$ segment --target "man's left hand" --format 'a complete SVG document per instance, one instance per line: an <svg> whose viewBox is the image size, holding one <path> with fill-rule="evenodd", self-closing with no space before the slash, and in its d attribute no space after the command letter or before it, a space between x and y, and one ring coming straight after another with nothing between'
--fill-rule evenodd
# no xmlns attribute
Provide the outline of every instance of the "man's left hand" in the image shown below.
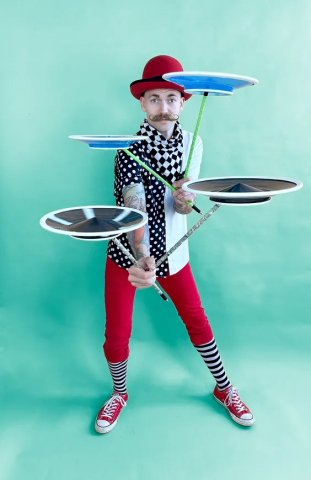
<svg viewBox="0 0 311 480"><path fill-rule="evenodd" d="M175 208L178 213L181 213L186 214L192 212L192 208L185 202L188 201L192 203L193 203L195 199L195 194L188 192L187 192L182 189L182 185L188 181L192 180L191 176L183 179L175 181L172 186L177 190L171 194L173 195L175 202Z"/></svg>

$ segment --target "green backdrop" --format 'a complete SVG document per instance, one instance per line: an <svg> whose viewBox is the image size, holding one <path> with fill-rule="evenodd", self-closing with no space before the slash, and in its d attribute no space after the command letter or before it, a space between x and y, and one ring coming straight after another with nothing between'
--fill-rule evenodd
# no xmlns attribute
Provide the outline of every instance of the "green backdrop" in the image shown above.
<svg viewBox="0 0 311 480"><path fill-rule="evenodd" d="M310 315L311 254L310 193L310 27L311 5L307 0L213 2L209 0L189 2L130 2L10 0L1 2L1 113L0 118L1 192L1 385L0 476L2 480L143 479L237 478L244 480L301 478L310 466ZM114 432L100 437L93 430L94 418L111 391L111 382L102 349L105 319L103 293L106 243L83 243L45 232L39 225L39 218L53 210L75 206L113 203L113 152L100 153L68 139L69 134L135 134L143 117L139 104L129 93L129 84L140 77L144 66L151 57L166 53L179 59L185 70L222 71L259 78L259 85L236 92L231 98L208 98L200 132L205 148L200 178L208 176L253 175L290 177L304 181L303 190L274 198L268 205L249 208L221 208L190 240L192 268L229 377L255 415L256 423L250 430L236 426L211 396L214 381L192 345L172 303L166 304L151 290L137 293L128 380L129 401ZM193 132L202 97L192 97L181 116L182 127ZM201 196L197 203L206 212L212 204ZM189 225L198 219L193 212Z"/></svg>

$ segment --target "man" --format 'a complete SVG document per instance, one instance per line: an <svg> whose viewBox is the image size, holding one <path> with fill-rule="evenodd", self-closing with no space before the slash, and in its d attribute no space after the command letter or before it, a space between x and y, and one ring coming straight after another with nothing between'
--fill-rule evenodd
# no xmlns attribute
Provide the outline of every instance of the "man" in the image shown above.
<svg viewBox="0 0 311 480"><path fill-rule="evenodd" d="M148 224L133 232L122 235L119 239L126 248L132 250L142 269L136 268L113 242L109 242L105 276L105 293L106 323L104 351L113 381L113 394L101 409L95 421L95 430L100 433L107 433L115 427L122 409L127 403L126 377L132 322L133 303L136 289L149 288L157 279L160 285L170 297L184 323L192 343L200 354L216 381L214 398L227 409L231 418L240 425L249 426L254 423L253 415L239 397L238 392L229 381L223 366L211 328L203 309L189 263L188 245L186 241L155 271L155 262L187 232L186 216L193 210L185 201L194 202L195 196L182 190L182 184L191 177L181 180L186 166L193 134L181 129L178 119L185 102L192 96L184 92L183 88L162 79L164 73L183 71L181 64L174 58L167 56L156 56L147 63L143 72L143 79L131 83L131 92L140 104L147 117L136 134L147 136L147 140L134 143L129 149L177 189L174 193L120 149L116 155L114 193L117 205L140 209L148 214ZM198 178L203 149L199 136L196 142L189 172L193 180ZM116 303L115 296L117 290L121 301Z"/></svg>

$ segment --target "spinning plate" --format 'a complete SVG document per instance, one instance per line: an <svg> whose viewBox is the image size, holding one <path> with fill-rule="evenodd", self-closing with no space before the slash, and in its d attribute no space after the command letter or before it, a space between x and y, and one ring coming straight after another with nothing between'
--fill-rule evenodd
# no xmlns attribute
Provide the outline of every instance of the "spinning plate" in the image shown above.
<svg viewBox="0 0 311 480"><path fill-rule="evenodd" d="M186 191L193 193L210 197L210 200L218 204L237 206L248 206L261 204L269 202L272 196L295 191L301 189L303 185L300 181L291 179L283 178L255 177L240 177L234 176L232 177L208 178L187 182L181 187Z"/></svg>
<svg viewBox="0 0 311 480"><path fill-rule="evenodd" d="M146 223L148 219L147 215L143 212L125 207L109 206L87 206L85 207L77 207L59 210L50 213L41 218L40 223L43 228L52 232L70 236L82 240L91 240L95 241L112 239L122 234L139 228Z"/></svg>
<svg viewBox="0 0 311 480"><path fill-rule="evenodd" d="M202 95L208 91L208 95L225 96L233 94L234 90L244 87L254 85L258 83L258 80L254 78L238 75L213 72L176 72L164 74L162 77L166 80L177 84L183 87L186 93Z"/></svg>
<svg viewBox="0 0 311 480"><path fill-rule="evenodd" d="M149 137L143 136L113 135L72 135L68 138L80 141L87 144L90 148L97 149L104 149L108 150L129 148L132 144L138 141L145 139Z"/></svg>

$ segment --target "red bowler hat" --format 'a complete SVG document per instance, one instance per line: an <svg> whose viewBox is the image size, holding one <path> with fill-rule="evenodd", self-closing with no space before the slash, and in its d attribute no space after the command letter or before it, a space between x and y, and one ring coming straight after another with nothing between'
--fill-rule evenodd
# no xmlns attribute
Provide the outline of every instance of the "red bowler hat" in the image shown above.
<svg viewBox="0 0 311 480"><path fill-rule="evenodd" d="M143 71L142 79L135 81L130 84L130 89L133 96L139 100L143 93L148 90L161 88L166 89L173 89L182 92L187 101L192 95L184 92L184 88L172 82L166 81L162 77L165 73L169 73L183 71L183 68L179 61L170 56L164 55L160 55L155 57L154 57L147 62Z"/></svg>

